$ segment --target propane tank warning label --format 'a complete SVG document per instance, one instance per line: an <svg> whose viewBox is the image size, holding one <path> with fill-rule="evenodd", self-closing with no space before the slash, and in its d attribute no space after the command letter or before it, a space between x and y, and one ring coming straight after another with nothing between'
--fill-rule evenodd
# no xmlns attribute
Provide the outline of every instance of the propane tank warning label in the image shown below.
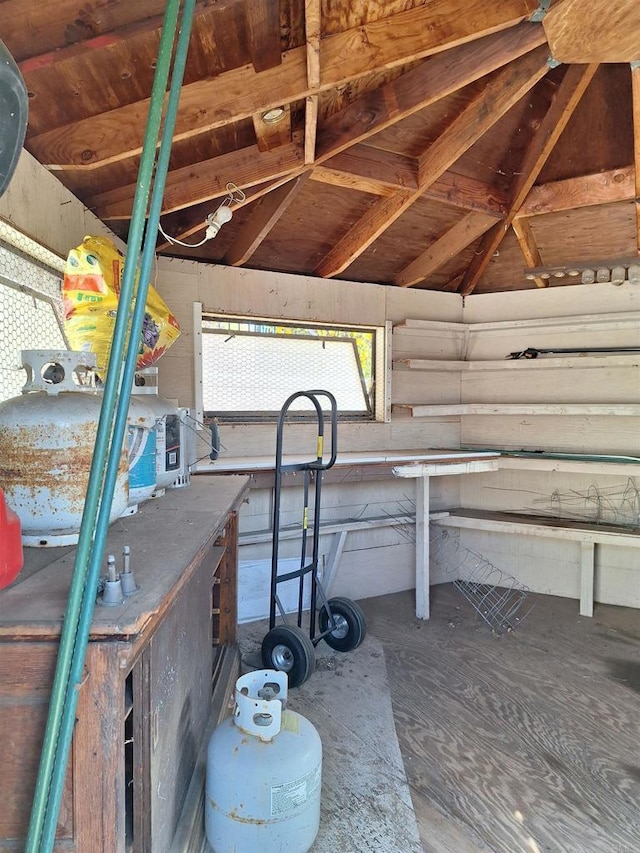
<svg viewBox="0 0 640 853"><path fill-rule="evenodd" d="M321 777L321 764L319 764L302 777L271 788L271 816L278 816L303 806L317 791L320 785Z"/></svg>

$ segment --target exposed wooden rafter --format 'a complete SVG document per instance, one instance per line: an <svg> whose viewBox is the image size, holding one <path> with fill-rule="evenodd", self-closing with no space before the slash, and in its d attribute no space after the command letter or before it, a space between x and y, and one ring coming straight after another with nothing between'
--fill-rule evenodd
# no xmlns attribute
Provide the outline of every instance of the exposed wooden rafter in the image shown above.
<svg viewBox="0 0 640 853"><path fill-rule="evenodd" d="M640 63L633 63L631 71L632 77L632 104L634 135L634 153L635 171L634 175L635 191L636 228L637 234L637 251L640 256Z"/></svg>
<svg viewBox="0 0 640 853"><path fill-rule="evenodd" d="M543 263L535 238L528 219L524 218L515 218L512 224L513 229L525 260L529 268L542 267ZM547 286L547 280L537 276L533 279L536 286L542 288Z"/></svg>
<svg viewBox="0 0 640 853"><path fill-rule="evenodd" d="M640 29L640 4L635 0L561 0L552 6L543 19L543 23L553 58L564 63L607 63L628 62L640 59L638 36Z"/></svg>
<svg viewBox="0 0 640 853"><path fill-rule="evenodd" d="M453 121L419 160L418 188L393 198L385 199L375 203L359 221L352 227L317 267L316 274L325 277L335 276L343 271L358 257L430 187L467 150L543 77L548 69L546 48L541 47L521 57L506 68L494 73L485 87Z"/></svg>
<svg viewBox="0 0 640 853"><path fill-rule="evenodd" d="M320 87L320 58L321 0L305 0L305 27L307 70L307 86L311 92L315 92ZM313 163L315 156L319 100L318 94L307 94L305 105L305 126L304 159L306 164Z"/></svg>
<svg viewBox="0 0 640 853"><path fill-rule="evenodd" d="M23 0L5 0L2 4L2 38L11 44L12 53L15 59L20 62L23 73L71 58L83 50L102 49L118 41L123 41L140 32L159 30L162 25L165 3L160 0L113 0L98 7L80 6L76 0L58 0L54 3L39 3L37 11L27 9ZM244 0L217 0L214 11L219 11L244 2ZM194 15L212 10L210 0L198 0L195 5ZM34 44L38 44L39 52L34 54Z"/></svg>
<svg viewBox="0 0 640 853"><path fill-rule="evenodd" d="M293 200L308 177L308 172L288 182L264 196L254 205L248 218L224 257L224 263L231 266L237 266L246 262L255 252L284 213Z"/></svg>
<svg viewBox="0 0 640 853"><path fill-rule="evenodd" d="M597 70L597 64L579 65L569 67L547 112L528 148L514 188L510 207L504 220L488 232L482 243L482 251L475 256L460 285L460 292L465 296L474 290L534 184L556 143Z"/></svg>
<svg viewBox="0 0 640 853"><path fill-rule="evenodd" d="M486 213L478 212L470 212L460 220L410 264L403 269L394 279L394 284L404 287L412 286L427 278L483 234L490 227L495 223L495 218Z"/></svg>
<svg viewBox="0 0 640 853"><path fill-rule="evenodd" d="M325 124L326 130L319 144L316 164L332 160L346 148L377 133L380 129L398 121L420 108L436 101L493 70L506 65L512 59L527 55L541 41L541 28L534 26L526 25L485 38L477 43L460 47L429 59L424 70L419 68L395 80L392 92L387 85L371 95L364 95L349 106L335 114ZM135 193L135 183L112 193L106 193L92 199L91 205L99 216L109 219L126 218L130 213ZM376 158L375 171L380 173L384 155L370 148L366 151L359 150L360 160ZM230 170L229 154L217 158L219 171L240 185ZM258 182L282 175L281 162L277 162L277 171L271 176L264 172L264 160L255 167L260 169ZM168 185L175 180L180 185L185 175L190 175L187 167L169 172ZM368 116L366 127L354 119L354 112ZM212 160L205 166L199 163L199 167L211 171L216 170L216 160ZM175 202L174 210L181 206L187 206L188 195L184 193L185 202ZM389 114L389 103L401 104ZM348 153L353 162L355 148L351 147ZM417 179L413 178L412 186L417 188ZM298 162L291 165L292 171L298 167ZM392 169L401 165L398 159ZM162 212L170 212L167 206Z"/></svg>
<svg viewBox="0 0 640 853"><path fill-rule="evenodd" d="M395 154L360 143L325 161L314 169L313 179L377 195L388 196L398 189L416 189L418 185L418 158ZM500 219L506 211L507 199L492 187L477 179L449 171L423 192L423 197L466 210L477 210L493 214Z"/></svg>
<svg viewBox="0 0 640 853"><path fill-rule="evenodd" d="M534 186L516 215L516 219L591 206L608 204L623 201L629 201L635 199L635 166L626 167Z"/></svg>
<svg viewBox="0 0 640 853"><path fill-rule="evenodd" d="M334 88L376 70L395 67L511 27L526 18L536 4L530 0L503 0L500 4L488 5L480 0L434 0L428 4L322 39L320 46L321 90ZM259 73L250 65L183 86L173 141L182 140L251 116L260 111L305 98L312 93L307 84L307 45L283 53L281 64ZM26 146L43 163L55 169L93 168L135 156L141 152L142 135L150 101L146 99L31 137Z"/></svg>
<svg viewBox="0 0 640 853"><path fill-rule="evenodd" d="M536 25L525 24L511 29L444 52L430 58L424 63L378 89L362 96L342 110L326 118L318 134L317 156L320 161L332 156L438 101L507 64L544 43L542 28Z"/></svg>
<svg viewBox="0 0 640 853"><path fill-rule="evenodd" d="M248 44L252 63L256 72L264 71L281 64L279 5L271 0L245 0L245 16L247 24Z"/></svg>
<svg viewBox="0 0 640 853"><path fill-rule="evenodd" d="M239 188L244 189L280 176L289 175L302 166L303 152L300 143L293 142L270 151L260 152L256 145L193 165L171 171L166 182L163 207L163 214L226 195L226 182L233 181ZM101 218L110 219L128 218L130 214L130 197L136 186L130 185L95 196L91 203Z"/></svg>

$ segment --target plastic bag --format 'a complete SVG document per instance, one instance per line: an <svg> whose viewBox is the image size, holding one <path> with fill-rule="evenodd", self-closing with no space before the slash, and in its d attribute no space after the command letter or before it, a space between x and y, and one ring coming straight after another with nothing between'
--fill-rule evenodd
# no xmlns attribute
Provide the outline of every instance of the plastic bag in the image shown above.
<svg viewBox="0 0 640 853"><path fill-rule="evenodd" d="M96 354L98 375L104 380L109 359L125 258L109 238L88 236L84 238L83 243L68 253L62 288L65 318L65 330L71 349L77 351L88 351ZM180 328L176 319L153 286L149 285L136 369L153 365L180 335Z"/></svg>

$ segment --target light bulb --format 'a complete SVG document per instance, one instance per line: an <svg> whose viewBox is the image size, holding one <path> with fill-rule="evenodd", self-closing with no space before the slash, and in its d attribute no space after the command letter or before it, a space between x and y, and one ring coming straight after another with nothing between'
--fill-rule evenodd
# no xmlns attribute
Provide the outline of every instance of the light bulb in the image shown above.
<svg viewBox="0 0 640 853"><path fill-rule="evenodd" d="M594 270L590 269L586 269L582 271L582 275L581 280L583 284L591 284L595 282L595 274Z"/></svg>
<svg viewBox="0 0 640 853"><path fill-rule="evenodd" d="M207 239L212 239L217 235L221 227L232 219L233 214L231 208L223 203L215 212L215 213L207 217L208 226L207 228L206 235Z"/></svg>
<svg viewBox="0 0 640 853"><path fill-rule="evenodd" d="M602 267L597 270L596 275L596 282L600 283L610 282L610 269Z"/></svg>

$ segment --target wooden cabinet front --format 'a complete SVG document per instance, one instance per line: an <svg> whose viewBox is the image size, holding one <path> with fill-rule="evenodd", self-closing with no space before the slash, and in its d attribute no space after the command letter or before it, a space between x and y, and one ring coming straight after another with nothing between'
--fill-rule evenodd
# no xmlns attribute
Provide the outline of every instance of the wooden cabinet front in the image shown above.
<svg viewBox="0 0 640 853"><path fill-rule="evenodd" d="M168 850L177 827L207 725L214 691L216 658L225 644L235 642L235 580L237 561L237 510L247 478L196 478L191 487L141 507L138 516L116 522L109 531L107 552L117 554L129 543L139 592L117 607L96 606L78 698L76 722L56 838L56 851L123 853ZM0 593L0 752L3 769L0 777L0 851L23 849L39 759L73 554L66 550L44 566L41 552L37 571L27 570L14 586ZM51 592L48 598L38 597L45 587Z"/></svg>

